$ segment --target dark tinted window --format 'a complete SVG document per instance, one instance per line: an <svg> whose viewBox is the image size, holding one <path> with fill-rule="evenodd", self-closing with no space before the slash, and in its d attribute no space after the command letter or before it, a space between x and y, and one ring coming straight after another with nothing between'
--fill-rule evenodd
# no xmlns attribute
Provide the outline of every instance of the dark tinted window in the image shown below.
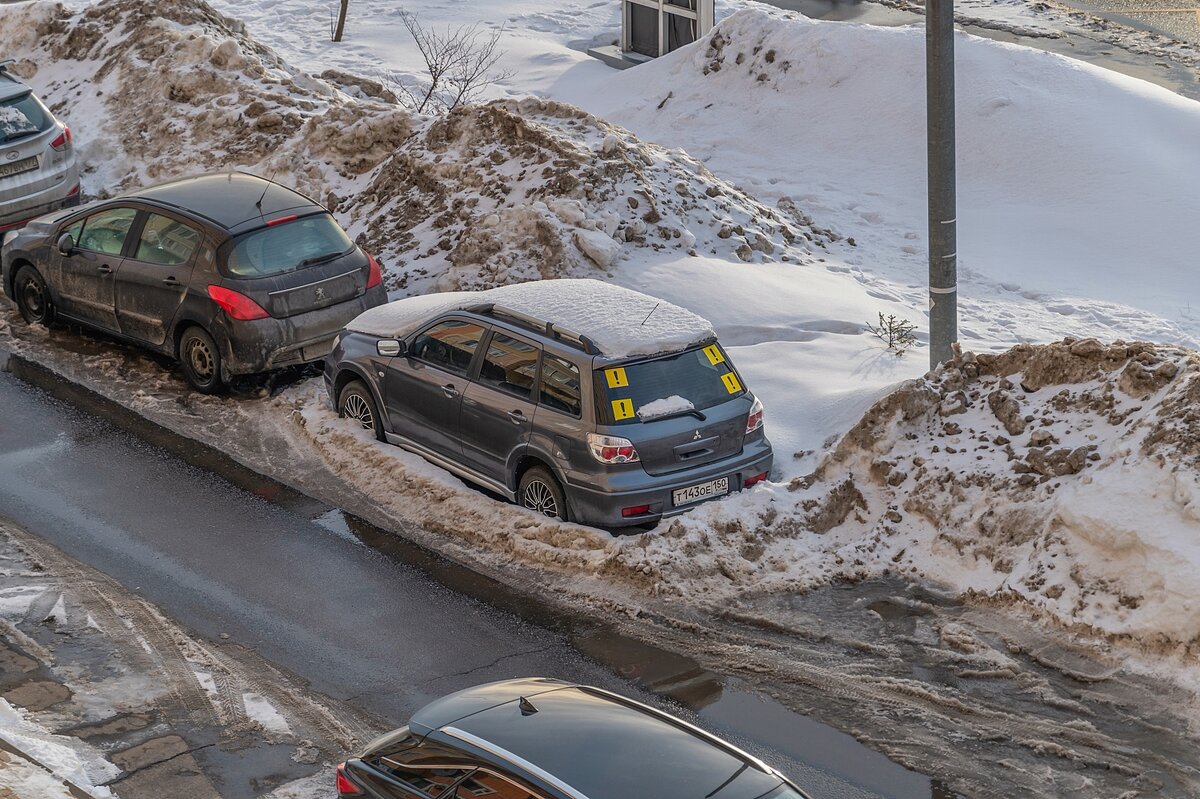
<svg viewBox="0 0 1200 799"><path fill-rule="evenodd" d="M127 235L136 215L136 211L131 208L114 208L89 216L84 222L83 230L76 240L77 247L94 252L112 255L121 255Z"/></svg>
<svg viewBox="0 0 1200 799"><path fill-rule="evenodd" d="M355 246L343 229L327 214L318 214L263 228L240 237L227 257L226 269L230 275L240 277L257 277L274 275L330 260L351 251Z"/></svg>
<svg viewBox="0 0 1200 799"><path fill-rule="evenodd" d="M580 373L577 367L567 361L547 355L543 362L540 385L539 402L543 406L578 417L581 413Z"/></svg>
<svg viewBox="0 0 1200 799"><path fill-rule="evenodd" d="M743 394L745 390L720 346L715 344L671 356L595 371L595 381L603 398L599 410L603 424L622 424L653 419L658 413L686 407L690 403L691 407L701 410L715 406Z"/></svg>
<svg viewBox="0 0 1200 799"><path fill-rule="evenodd" d="M143 228L135 256L137 260L155 264L168 265L175 265L187 263L196 249L200 237L198 232L189 226L170 218L155 214L150 214Z"/></svg>
<svg viewBox="0 0 1200 799"><path fill-rule="evenodd" d="M0 101L0 142L12 141L47 130L53 123L51 115L31 93L19 97Z"/></svg>
<svg viewBox="0 0 1200 799"><path fill-rule="evenodd" d="M414 342L412 350L413 357L452 371L464 373L469 369L473 356L485 332L484 328L470 322L451 320L436 325L418 336Z"/></svg>
<svg viewBox="0 0 1200 799"><path fill-rule="evenodd" d="M525 399L532 399L536 379L539 351L537 347L497 331L493 334L481 366L478 382L497 388Z"/></svg>

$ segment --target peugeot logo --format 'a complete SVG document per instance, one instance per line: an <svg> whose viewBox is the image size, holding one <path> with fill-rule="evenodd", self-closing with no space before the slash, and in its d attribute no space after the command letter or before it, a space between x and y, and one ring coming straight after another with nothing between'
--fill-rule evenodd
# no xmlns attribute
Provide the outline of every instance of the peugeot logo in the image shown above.
<svg viewBox="0 0 1200 799"><path fill-rule="evenodd" d="M19 155L19 152L15 150L6 153L6 159L9 161L13 161L17 159Z"/></svg>
<svg viewBox="0 0 1200 799"><path fill-rule="evenodd" d="M693 439L693 441L697 441L701 439L702 435L700 431L696 429Z"/></svg>
<svg viewBox="0 0 1200 799"><path fill-rule="evenodd" d="M325 289L318 287L315 291L316 300L322 300L326 299Z"/></svg>

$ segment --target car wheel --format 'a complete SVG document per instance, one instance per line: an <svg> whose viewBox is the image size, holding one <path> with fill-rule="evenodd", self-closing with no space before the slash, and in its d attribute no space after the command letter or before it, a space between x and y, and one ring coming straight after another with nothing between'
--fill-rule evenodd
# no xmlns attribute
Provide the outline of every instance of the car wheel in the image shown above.
<svg viewBox="0 0 1200 799"><path fill-rule="evenodd" d="M344 387L340 393L338 400L338 410L339 416L357 421L364 428L373 432L377 440L385 441L382 423L377 406L369 390L364 383L358 380L353 380Z"/></svg>
<svg viewBox="0 0 1200 799"><path fill-rule="evenodd" d="M567 509L564 492L556 478L546 469L540 466L536 466L527 470L522 477L519 486L517 499L520 504L529 509L550 517L565 521L567 520Z"/></svg>
<svg viewBox="0 0 1200 799"><path fill-rule="evenodd" d="M186 330L180 340L179 351L179 358L182 369L186 378L198 392L205 394L219 394L225 386L222 376L222 368L220 351L212 337L202 328L193 326Z"/></svg>
<svg viewBox="0 0 1200 799"><path fill-rule="evenodd" d="M29 325L39 324L49 327L54 321L55 313L45 281L34 267L25 264L17 271L14 281L14 300L22 317Z"/></svg>

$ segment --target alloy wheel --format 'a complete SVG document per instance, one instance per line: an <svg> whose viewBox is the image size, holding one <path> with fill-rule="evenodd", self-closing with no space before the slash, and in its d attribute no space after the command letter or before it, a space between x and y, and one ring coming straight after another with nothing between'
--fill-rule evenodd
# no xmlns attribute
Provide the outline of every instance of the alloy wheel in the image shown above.
<svg viewBox="0 0 1200 799"><path fill-rule="evenodd" d="M364 429L374 430L374 422L373 413L367 401L359 395L351 393L345 398L343 406L343 415L347 418L357 420Z"/></svg>
<svg viewBox="0 0 1200 799"><path fill-rule="evenodd" d="M550 487L540 480L534 480L526 486L523 497L525 507L551 517L558 518L557 502Z"/></svg>

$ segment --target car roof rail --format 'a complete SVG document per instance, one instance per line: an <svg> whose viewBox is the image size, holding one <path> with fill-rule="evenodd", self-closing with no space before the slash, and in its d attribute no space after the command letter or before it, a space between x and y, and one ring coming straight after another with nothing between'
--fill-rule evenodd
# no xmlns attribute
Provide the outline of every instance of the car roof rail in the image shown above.
<svg viewBox="0 0 1200 799"><path fill-rule="evenodd" d="M602 353L590 337L575 332L567 328L558 326L550 322L543 321L513 309L494 303L483 303L466 309L484 315L490 315L508 320L529 328L535 331L542 332L551 337L577 347L589 355L598 355Z"/></svg>
<svg viewBox="0 0 1200 799"><path fill-rule="evenodd" d="M8 59L0 60L0 73L7 72L8 68L12 66L16 63L16 59L12 59Z"/></svg>

